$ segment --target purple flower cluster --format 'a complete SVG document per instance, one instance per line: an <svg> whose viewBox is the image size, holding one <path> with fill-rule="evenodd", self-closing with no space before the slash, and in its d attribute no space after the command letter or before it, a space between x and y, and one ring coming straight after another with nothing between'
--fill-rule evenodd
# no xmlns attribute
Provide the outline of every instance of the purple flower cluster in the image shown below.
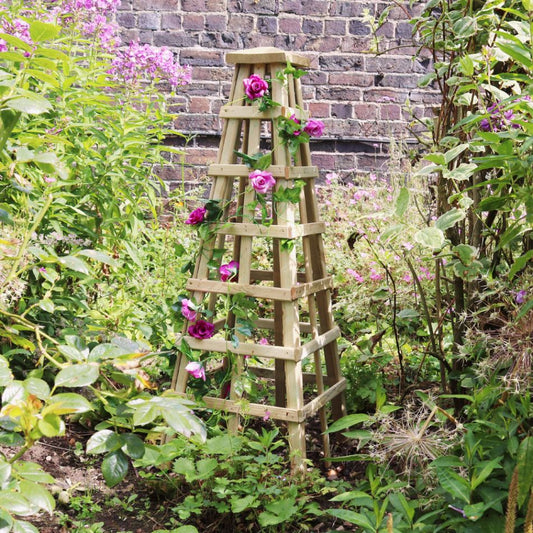
<svg viewBox="0 0 533 533"><path fill-rule="evenodd" d="M2 32L7 34L12 35L31 45L33 44L30 34L29 27L28 23L20 19L15 19L12 23L4 19L0 23ZM4 52L8 50L7 42L0 38L0 52ZM29 55L27 52L25 55Z"/></svg>
<svg viewBox="0 0 533 533"><path fill-rule="evenodd" d="M147 44L142 45L133 41L126 49L118 51L116 56L112 63L112 67L109 72L118 79L122 79L129 83L138 83L141 79L146 78L164 80L168 81L173 88L190 83L192 70L189 66L180 66L174 59L172 52L165 47L157 48Z"/></svg>
<svg viewBox="0 0 533 533"><path fill-rule="evenodd" d="M483 118L480 122L480 130L488 132L497 132L510 127L515 129L520 127L519 123L512 122L515 117L513 109L503 110L499 102L495 102L488 107L486 112L491 115L487 118Z"/></svg>

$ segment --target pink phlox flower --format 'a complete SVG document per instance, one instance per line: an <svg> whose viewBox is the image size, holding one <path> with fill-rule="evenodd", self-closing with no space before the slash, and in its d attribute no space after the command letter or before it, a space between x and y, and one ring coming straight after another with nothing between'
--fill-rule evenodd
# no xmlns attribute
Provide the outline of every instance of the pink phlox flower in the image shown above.
<svg viewBox="0 0 533 533"><path fill-rule="evenodd" d="M364 278L356 271L350 268L349 268L346 270L347 274L351 275L358 283L364 283Z"/></svg>
<svg viewBox="0 0 533 533"><path fill-rule="evenodd" d="M255 190L257 192L261 194L265 194L275 186L276 181L272 174L269 172L261 170L255 170L249 174L249 178L252 186Z"/></svg>
<svg viewBox="0 0 533 533"><path fill-rule="evenodd" d="M290 120L291 120L297 124L301 124L301 121L297 118L295 114L293 114L290 116Z"/></svg>
<svg viewBox="0 0 533 533"><path fill-rule="evenodd" d="M376 269L372 268L369 276L372 281L379 281L383 279L383 275L375 270Z"/></svg>
<svg viewBox="0 0 533 533"><path fill-rule="evenodd" d="M264 337L263 337L259 340L259 344L262 345L269 345L269 340Z"/></svg>
<svg viewBox="0 0 533 533"><path fill-rule="evenodd" d="M267 93L268 89L268 83L264 79L257 75L253 74L248 78L244 79L243 82L244 87L246 96L251 100L261 98Z"/></svg>
<svg viewBox="0 0 533 533"><path fill-rule="evenodd" d="M187 224L193 225L197 225L201 223L205 220L206 211L206 207L200 207L190 212L188 219L184 222Z"/></svg>
<svg viewBox="0 0 533 533"><path fill-rule="evenodd" d="M239 265L240 264L236 261L233 260L226 264L222 264L219 269L220 277L221 281L225 282L227 281L234 280L237 276Z"/></svg>
<svg viewBox="0 0 533 533"><path fill-rule="evenodd" d="M410 273L406 273L402 278L403 281L407 283L411 283L413 281L412 277Z"/></svg>
<svg viewBox="0 0 533 533"><path fill-rule="evenodd" d="M409 242L405 242L404 244L403 242L403 247L407 250L409 251L413 249L414 247L414 245L413 244Z"/></svg>
<svg viewBox="0 0 533 533"><path fill-rule="evenodd" d="M196 311L194 309L195 306L191 300L187 299L184 298L181 303L182 307L181 308L181 312L184 317L189 321L193 321L196 319L197 315Z"/></svg>
<svg viewBox="0 0 533 533"><path fill-rule="evenodd" d="M264 415L263 417L263 421L265 421L265 422L269 420L271 415L270 411L266 410Z"/></svg>
<svg viewBox="0 0 533 533"><path fill-rule="evenodd" d="M206 377L205 370L202 364L198 362L192 361L186 365L185 370L195 378L200 379L201 379L206 382Z"/></svg>

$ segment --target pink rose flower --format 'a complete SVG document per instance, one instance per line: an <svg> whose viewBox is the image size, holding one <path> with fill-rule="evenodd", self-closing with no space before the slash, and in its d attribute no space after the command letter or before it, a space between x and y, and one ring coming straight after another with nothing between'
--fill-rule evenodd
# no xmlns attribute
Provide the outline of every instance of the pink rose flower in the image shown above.
<svg viewBox="0 0 533 533"><path fill-rule="evenodd" d="M236 278L239 266L239 263L236 261L231 261L227 264L222 264L219 269L220 277L221 281L225 282Z"/></svg>
<svg viewBox="0 0 533 533"><path fill-rule="evenodd" d="M185 368L187 372L189 372L193 377L201 379L205 382L206 378L205 370L202 364L198 362L193 362L188 363Z"/></svg>
<svg viewBox="0 0 533 533"><path fill-rule="evenodd" d="M203 207L199 207L190 213L188 219L184 222L187 224L193 225L197 225L203 222L205 218L206 213L206 209Z"/></svg>
<svg viewBox="0 0 533 533"><path fill-rule="evenodd" d="M194 304L188 299L183 299L181 303L182 303L181 312L184 317L189 321L193 321L196 319L197 315L196 311L190 308L190 306L194 307Z"/></svg>
<svg viewBox="0 0 533 533"><path fill-rule="evenodd" d="M268 172L260 170L255 170L249 174L249 178L251 182L253 188L260 194L264 194L274 187L276 181L272 174Z"/></svg>
<svg viewBox="0 0 533 533"><path fill-rule="evenodd" d="M254 74L253 74L248 78L243 80L246 95L250 100L254 100L260 98L264 96L268 90L268 83L259 76Z"/></svg>
<svg viewBox="0 0 533 533"><path fill-rule="evenodd" d="M324 129L324 123L319 120L314 120L312 119L307 122L303 130L312 137L317 138L322 136Z"/></svg>
<svg viewBox="0 0 533 533"><path fill-rule="evenodd" d="M204 320L200 319L188 328L189 335L198 339L206 339L211 338L214 334L214 324L211 323Z"/></svg>

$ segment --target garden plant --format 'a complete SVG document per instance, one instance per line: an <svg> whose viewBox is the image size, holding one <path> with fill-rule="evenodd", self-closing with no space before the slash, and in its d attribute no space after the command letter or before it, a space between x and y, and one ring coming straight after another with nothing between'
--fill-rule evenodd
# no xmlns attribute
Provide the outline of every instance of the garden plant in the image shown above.
<svg viewBox="0 0 533 533"><path fill-rule="evenodd" d="M166 191L156 172L170 160L179 165L182 153L164 144L165 136L176 135L167 96L192 80L190 68L176 63L170 51L136 43L121 43L113 20L118 0L57 0L0 2L0 469L0 531L28 532L63 525L73 531L115 531L99 520L104 507L151 519L150 531L322 531L349 530L369 532L533 532L533 450L531 388L533 340L533 5L530 0L455 1L431 0L411 22L420 48L431 54L434 68L421 82L439 90L442 101L432 120L413 118L413 132L420 139L420 154L408 154L399 142L392 148L388 171L380 175L326 175L318 193L325 208L327 261L337 284L332 310L343 334L341 364L347 382L348 415L330 426L329 433L338 436L328 468L319 453L311 453L305 477L290 476L284 431L269 420L243 420L242 431L233 436L224 430L225 418L169 391L177 339L186 322L205 310L189 300L184 288L198 243L194 225L203 239L220 220L201 190ZM54 478L30 455L40 441L55 442L81 426L89 433L75 454L98 465L112 492L134 479L134 491L124 498L69 491L54 495ZM261 194L273 185L267 174L268 153L250 160L251 184ZM280 125L289 145L322 132L287 117ZM229 283L239 268L219 256L216 274ZM242 297L231 304L253 322L255 310ZM269 105L268 88L251 79L249 88ZM379 20L368 19L380 53L379 27L386 22L386 11ZM190 367L194 387L203 385L203 365ZM269 205L258 198L257 209L266 223ZM309 441L320 440L310 427Z"/></svg>

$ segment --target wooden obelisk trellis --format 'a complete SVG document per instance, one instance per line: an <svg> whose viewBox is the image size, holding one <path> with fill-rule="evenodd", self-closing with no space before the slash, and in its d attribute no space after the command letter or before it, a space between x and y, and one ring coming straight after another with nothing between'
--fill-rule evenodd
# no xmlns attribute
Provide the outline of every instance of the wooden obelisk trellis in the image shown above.
<svg viewBox="0 0 533 533"><path fill-rule="evenodd" d="M283 71L289 62L296 67L308 67L309 61L305 57L273 48L260 48L242 52L228 53L225 59L236 67L228 103L222 107L223 130L217 162L209 167L209 175L213 177L210 199L219 201L226 209L229 222L217 225L216 238L202 243L194 274L187 284L192 299L199 303L209 296L209 308L215 315L216 335L208 340L184 335L191 349L220 354L221 361L230 352L235 360L229 397L204 396L206 407L233 413L232 424L236 430L239 414L270 418L287 422L293 470L301 465L306 453L305 420L318 411L323 432L327 429L325 405L332 402L332 418L337 419L345 414L344 397L345 379L341 376L337 343L339 329L334 324L331 308L332 281L326 272L322 234L326 226L319 219L315 185L318 169L312 165L308 142L301 144L293 162L286 146L279 140L276 117L294 115L306 120L300 82L289 75L287 84L277 81L277 73ZM272 165L267 169L276 179L276 189L292 187L295 180L305 180L299 203L275 202L269 194L273 221L268 227L254 219L256 192L249 185L250 168L240 163L235 150L251 155L260 152L261 135L266 143L272 151ZM216 317L217 299L222 295L232 295L242 293L257 300L272 315L257 319L257 331L270 331L271 342L267 345L259 343L260 334L248 339L240 334L238 344L228 338L227 328L235 325L235 316ZM251 370L262 380L275 380L275 406L243 401L237 383L250 356L267 363ZM259 112L258 101L246 102L243 83L252 73L271 80L272 100L281 105ZM212 267L214 250L227 249L230 244L232 259L239 262L238 280L229 282L221 282ZM254 243L261 240L272 248L271 271L253 268ZM179 353L173 383L176 392L185 393L188 379L186 355ZM329 455L329 443L325 435L324 454ZM311 372L303 372L303 364L315 369ZM285 246L292 239L298 246Z"/></svg>

